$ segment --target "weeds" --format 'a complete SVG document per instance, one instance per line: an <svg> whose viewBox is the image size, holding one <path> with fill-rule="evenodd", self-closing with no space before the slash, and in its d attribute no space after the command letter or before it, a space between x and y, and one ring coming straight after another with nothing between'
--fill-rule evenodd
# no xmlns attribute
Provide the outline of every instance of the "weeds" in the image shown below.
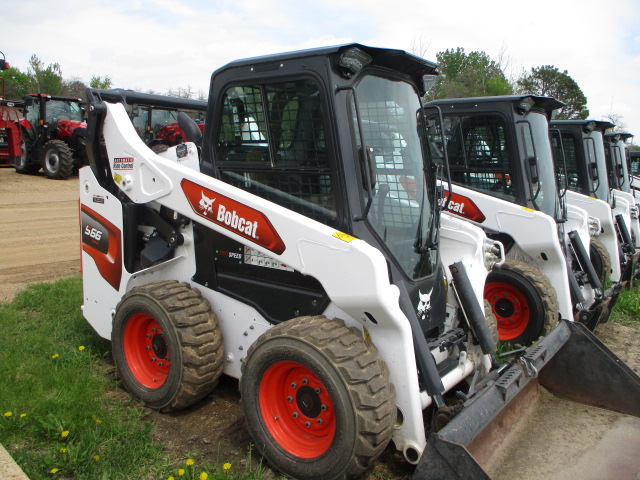
<svg viewBox="0 0 640 480"><path fill-rule="evenodd" d="M100 480L105 479L165 480L171 478L189 480L263 478L263 469L251 470L251 461L243 469L230 463L214 464L192 454L181 462L174 462L162 446L151 439L152 424L145 420L147 410L130 404L129 399L114 394L116 387L105 372L104 359L110 355L110 343L100 338L82 317L80 307L82 301L81 278L75 277L49 284L33 285L18 295L12 303L0 305L0 322L3 332L0 338L0 347L3 357L0 374L0 441L31 480L54 479Z"/></svg>
<svg viewBox="0 0 640 480"><path fill-rule="evenodd" d="M633 286L630 290L623 290L620 294L610 317L615 321L627 326L636 326L640 325L640 281L634 279Z"/></svg>

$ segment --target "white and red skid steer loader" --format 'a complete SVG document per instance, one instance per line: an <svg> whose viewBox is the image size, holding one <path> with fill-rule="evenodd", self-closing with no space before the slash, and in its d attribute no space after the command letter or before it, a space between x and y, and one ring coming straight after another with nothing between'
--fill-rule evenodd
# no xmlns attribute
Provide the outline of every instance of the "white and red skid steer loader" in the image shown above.
<svg viewBox="0 0 640 480"><path fill-rule="evenodd" d="M485 317L482 291L488 271L503 259L501 243L488 240L480 228L439 213L438 166L429 156L427 128L422 111L423 75L435 73L435 64L403 52L354 44L232 62L213 74L204 134L184 114L179 119L188 141L156 154L138 137L122 105L105 102L97 91L89 90L88 166L80 171L80 203L84 297L83 314L99 335L110 340L122 385L151 408L167 411L191 405L210 394L222 373L239 379L242 406L255 446L274 468L301 479L353 479L368 469L390 441L416 469L415 478L487 478L470 443L497 418L502 410L539 382L565 397L639 416L640 379L581 325L564 321L537 345L513 355L502 367L496 362L495 327Z"/></svg>
<svg viewBox="0 0 640 480"><path fill-rule="evenodd" d="M557 325L558 317L578 320L593 330L598 323L606 321L621 289L604 290L589 257L591 236L600 232L600 223L583 209L567 202L556 182L554 161L548 131L552 111L564 105L553 98L527 95L474 98L441 99L427 103L424 108L441 109L452 185L448 211L481 226L489 237L502 242L506 250L507 261L500 269L490 274L485 289L485 299L490 303L497 318L500 339L515 344L529 345Z"/></svg>

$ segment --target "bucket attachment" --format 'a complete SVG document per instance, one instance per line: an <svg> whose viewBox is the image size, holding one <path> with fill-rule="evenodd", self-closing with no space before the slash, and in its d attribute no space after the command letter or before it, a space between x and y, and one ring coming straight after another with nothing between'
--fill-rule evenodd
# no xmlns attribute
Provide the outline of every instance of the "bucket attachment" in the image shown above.
<svg viewBox="0 0 640 480"><path fill-rule="evenodd" d="M461 412L439 431L432 433L413 476L414 480L490 479L481 465L489 457L502 434L536 397L538 384L558 396L573 401L630 415L640 417L640 378L582 324L563 319L550 334L534 345L528 348L521 357L464 404Z"/></svg>

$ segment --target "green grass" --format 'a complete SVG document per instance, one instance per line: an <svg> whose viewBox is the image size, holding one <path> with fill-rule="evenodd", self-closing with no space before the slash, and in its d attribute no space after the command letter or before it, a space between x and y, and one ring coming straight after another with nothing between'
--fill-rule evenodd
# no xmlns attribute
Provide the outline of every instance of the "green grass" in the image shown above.
<svg viewBox="0 0 640 480"><path fill-rule="evenodd" d="M634 284L631 290L623 290L620 294L611 315L612 320L628 326L636 326L640 325L640 281L634 279Z"/></svg>
<svg viewBox="0 0 640 480"><path fill-rule="evenodd" d="M0 351L2 355L0 378L0 441L31 480L47 479L108 480L122 479L143 480L176 478L181 479L264 479L263 470L241 471L234 465L209 463L196 454L188 453L177 460L174 453L168 452L151 438L152 425L145 418L148 410L128 405L122 395L115 395L115 385L106 373L104 358L110 356L110 343L100 338L82 317L80 307L82 301L81 278L74 277L54 283L33 285L18 295L12 303L0 304Z"/></svg>

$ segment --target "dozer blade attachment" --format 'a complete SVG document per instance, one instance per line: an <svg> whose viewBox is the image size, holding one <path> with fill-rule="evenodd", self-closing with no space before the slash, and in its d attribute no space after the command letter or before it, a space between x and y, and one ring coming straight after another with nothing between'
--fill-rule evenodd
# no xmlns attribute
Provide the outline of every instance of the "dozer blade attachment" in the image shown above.
<svg viewBox="0 0 640 480"><path fill-rule="evenodd" d="M490 382L474 396L465 402L460 413L438 432L432 433L413 476L413 480L470 480L491 478L481 466L489 458L503 435L536 398L538 384L558 396L574 401L640 417L640 378L583 325L576 322L563 320L550 334L526 350L523 356L496 379Z"/></svg>

